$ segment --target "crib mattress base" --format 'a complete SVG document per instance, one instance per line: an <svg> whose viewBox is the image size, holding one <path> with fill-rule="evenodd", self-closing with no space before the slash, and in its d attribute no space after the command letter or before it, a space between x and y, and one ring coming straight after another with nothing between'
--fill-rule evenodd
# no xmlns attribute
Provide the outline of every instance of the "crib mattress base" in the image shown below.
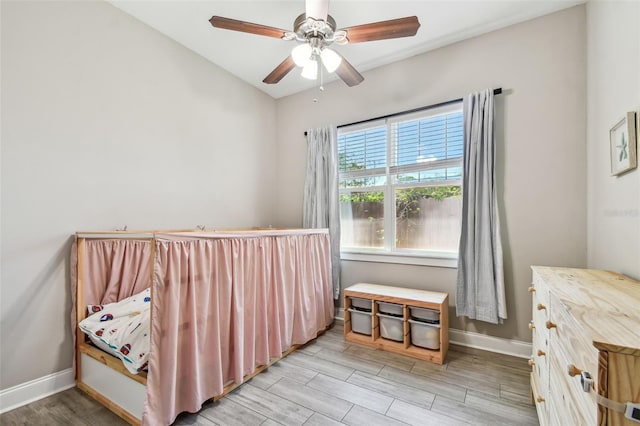
<svg viewBox="0 0 640 426"><path fill-rule="evenodd" d="M146 394L146 386L114 369L110 366L97 360L93 357L85 353L81 353L82 367L80 377L77 382L77 387L99 402L124 420L133 425L140 425L142 418Z"/></svg>
<svg viewBox="0 0 640 426"><path fill-rule="evenodd" d="M130 424L136 426L141 425L146 395L146 374L133 375L124 368L120 360L87 343L82 343L80 347L80 360L81 364L80 375L77 381L77 387ZM222 393L213 397L212 400L217 401L241 385L262 372L291 353L315 340L299 345L294 345L284 352L281 357L274 358L267 364L259 366L250 374L246 375L241 383L230 382L224 388ZM318 337L331 327L331 325L318 333Z"/></svg>

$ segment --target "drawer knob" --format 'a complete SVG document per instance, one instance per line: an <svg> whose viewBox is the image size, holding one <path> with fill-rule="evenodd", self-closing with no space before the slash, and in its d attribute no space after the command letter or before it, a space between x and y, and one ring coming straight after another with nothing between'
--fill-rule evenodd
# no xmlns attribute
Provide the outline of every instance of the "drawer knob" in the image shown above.
<svg viewBox="0 0 640 426"><path fill-rule="evenodd" d="M544 356L546 355L546 351L545 353L544 351L539 349L537 352L537 355L540 356Z"/></svg>
<svg viewBox="0 0 640 426"><path fill-rule="evenodd" d="M538 396L536 399L537 402L544 402L545 400L542 396Z"/></svg>
<svg viewBox="0 0 640 426"><path fill-rule="evenodd" d="M546 310L546 306L542 304L538 304L537 306L537 310Z"/></svg>
<svg viewBox="0 0 640 426"><path fill-rule="evenodd" d="M535 365L535 361L533 359L529 359L528 361L528 365L531 367L533 367Z"/></svg>
<svg viewBox="0 0 640 426"><path fill-rule="evenodd" d="M535 292L535 290L536 292L535 287L532 286L528 288L528 291L531 293Z"/></svg>
<svg viewBox="0 0 640 426"><path fill-rule="evenodd" d="M531 330L535 329L535 326L532 320L528 325L529 329Z"/></svg>
<svg viewBox="0 0 640 426"><path fill-rule="evenodd" d="M582 373L582 370L578 368L574 365L573 364L569 364L568 367L568 375L572 377L579 375Z"/></svg>
<svg viewBox="0 0 640 426"><path fill-rule="evenodd" d="M547 329L556 328L557 326L556 324L550 321L547 321L546 323L546 327Z"/></svg>

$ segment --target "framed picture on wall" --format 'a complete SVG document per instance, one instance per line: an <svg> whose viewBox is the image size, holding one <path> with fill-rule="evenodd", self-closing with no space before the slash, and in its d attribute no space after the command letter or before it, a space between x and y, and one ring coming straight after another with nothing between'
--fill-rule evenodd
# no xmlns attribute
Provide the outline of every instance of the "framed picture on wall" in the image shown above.
<svg viewBox="0 0 640 426"><path fill-rule="evenodd" d="M637 151L636 147L637 141L636 116L636 112L628 112L625 117L611 128L610 132L611 176L617 176L629 171L637 167Z"/></svg>

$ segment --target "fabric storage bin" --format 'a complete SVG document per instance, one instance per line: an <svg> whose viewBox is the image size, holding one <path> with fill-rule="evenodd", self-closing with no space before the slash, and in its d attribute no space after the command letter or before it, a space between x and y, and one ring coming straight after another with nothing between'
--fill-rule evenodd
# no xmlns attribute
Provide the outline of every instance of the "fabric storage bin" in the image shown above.
<svg viewBox="0 0 640 426"><path fill-rule="evenodd" d="M361 311L351 308L347 310L351 313L351 325L352 331L358 333L367 335L371 335L372 331L372 312Z"/></svg>
<svg viewBox="0 0 640 426"><path fill-rule="evenodd" d="M409 306L411 318L419 321L428 323L437 324L440 322L440 311L434 310L424 308Z"/></svg>
<svg viewBox="0 0 640 426"><path fill-rule="evenodd" d="M410 319L409 320L411 331L411 343L416 346L434 350L439 350L440 346L440 330L439 325L430 324L423 322Z"/></svg>
<svg viewBox="0 0 640 426"><path fill-rule="evenodd" d="M351 302L351 306L358 309L368 311L372 311L372 300L368 299L352 297L350 297Z"/></svg>
<svg viewBox="0 0 640 426"><path fill-rule="evenodd" d="M398 316L403 317L403 305L400 304L383 302L377 301L378 309L381 313L389 315Z"/></svg>
<svg viewBox="0 0 640 426"><path fill-rule="evenodd" d="M395 316L387 315L380 313L375 314L378 316L381 335L384 338L396 341L403 342L403 319Z"/></svg>

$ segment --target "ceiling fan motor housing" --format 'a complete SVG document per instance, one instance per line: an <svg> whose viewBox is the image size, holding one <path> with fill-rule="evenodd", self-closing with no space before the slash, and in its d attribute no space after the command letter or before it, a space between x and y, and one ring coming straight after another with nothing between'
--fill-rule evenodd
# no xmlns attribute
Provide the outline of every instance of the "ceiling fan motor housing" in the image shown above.
<svg viewBox="0 0 640 426"><path fill-rule="evenodd" d="M297 41L304 42L310 41L314 39L318 39L322 40L322 44L327 45L333 42L339 42L339 39L346 39L346 34L342 31L336 31L336 23L332 16L328 15L326 20L317 20L311 17L307 18L306 14L300 14L294 22L294 29L293 33Z"/></svg>

